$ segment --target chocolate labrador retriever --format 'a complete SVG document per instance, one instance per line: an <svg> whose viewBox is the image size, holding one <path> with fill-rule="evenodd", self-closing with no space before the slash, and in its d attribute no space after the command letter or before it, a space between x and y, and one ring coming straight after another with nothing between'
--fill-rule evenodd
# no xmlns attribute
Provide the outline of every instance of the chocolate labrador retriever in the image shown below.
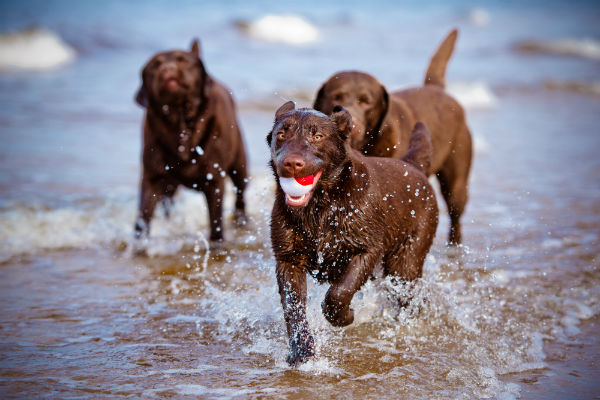
<svg viewBox="0 0 600 400"><path fill-rule="evenodd" d="M322 304L323 313L329 322L337 327L353 323L353 310L349 307L353 296L373 274L375 267L381 263L385 274L409 281L420 277L425 259L434 238L438 221L438 212L435 194L424 173L431 164L431 144L426 126L420 122L414 126L409 151L403 159L366 157L349 146L347 138L351 133L352 122L350 113L341 107L334 108L331 117L311 109L295 109L294 102L287 102L277 110L273 128L266 138L271 152L271 166L278 184L271 219L271 241L277 264L276 273L289 339L290 352L287 361L292 365L306 361L314 355L314 341L306 321L306 273L310 274L320 282L331 284Z"/></svg>
<svg viewBox="0 0 600 400"><path fill-rule="evenodd" d="M461 241L460 218L465 208L467 200L467 186L472 154L471 135L466 123L464 110L459 103L444 91L446 65L453 51L458 32L454 29L442 43L433 57L426 74L424 86L390 93L376 78L363 72L351 71L338 72L326 81L319 90L314 103L314 108L329 115L336 106L343 106L351 113L353 121L351 136L352 146L369 156L400 158L407 151L411 135L411 130L416 121L423 121L431 131L431 139L433 147L433 156L431 166L426 170L427 175L436 174L439 181L442 193L448 207L451 223L448 243L458 245Z"/></svg>
<svg viewBox="0 0 600 400"><path fill-rule="evenodd" d="M157 203L162 200L165 205L169 205L179 185L204 192L207 200L211 241L223 240L222 216L225 175L229 175L236 189L235 220L238 225L244 225L248 222L245 213L244 191L247 183L247 162L245 150L236 115L234 102L228 89L208 75L201 60L198 41L194 41L190 51L175 50L158 53L149 60L142 70L142 84L137 94L136 101L146 109L143 131L143 156L139 214L135 227L136 237L149 234L150 222Z"/></svg>

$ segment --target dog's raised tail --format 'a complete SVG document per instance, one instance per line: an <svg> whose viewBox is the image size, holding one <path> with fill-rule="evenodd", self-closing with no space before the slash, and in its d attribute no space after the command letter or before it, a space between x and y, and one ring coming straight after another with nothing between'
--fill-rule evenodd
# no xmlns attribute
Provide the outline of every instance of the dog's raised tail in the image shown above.
<svg viewBox="0 0 600 400"><path fill-rule="evenodd" d="M411 134L409 148L402 158L402 160L413 165L427 175L431 166L432 158L432 145L429 131L427 127L424 123L419 121L415 125Z"/></svg>
<svg viewBox="0 0 600 400"><path fill-rule="evenodd" d="M446 83L445 76L446 68L449 60L453 52L455 43L458 35L458 29L453 29L446 37L440 45L430 61L425 77L424 85L436 85L444 88Z"/></svg>

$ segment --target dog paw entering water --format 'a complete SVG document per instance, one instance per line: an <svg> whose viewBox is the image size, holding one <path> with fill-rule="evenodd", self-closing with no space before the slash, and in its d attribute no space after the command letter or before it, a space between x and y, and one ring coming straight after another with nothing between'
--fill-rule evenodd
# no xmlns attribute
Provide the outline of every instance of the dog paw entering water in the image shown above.
<svg viewBox="0 0 600 400"><path fill-rule="evenodd" d="M424 261L434 238L438 221L438 211L435 195L424 172L431 163L431 144L427 127L421 123L416 124L411 137L409 149L403 159L366 157L350 147L348 139L352 128L351 113L337 106L330 117L311 109L295 109L294 102L287 102L277 110L273 128L266 138L271 151L271 166L278 184L271 219L271 241L277 264L276 272L290 346L288 364L296 365L314 357L314 340L306 319L306 273L310 274L320 282L331 284L322 303L322 312L333 326L346 326L354 321L354 312L350 307L353 296L373 274L376 266L383 264L383 276L391 275L402 281L411 281L421 276Z"/></svg>

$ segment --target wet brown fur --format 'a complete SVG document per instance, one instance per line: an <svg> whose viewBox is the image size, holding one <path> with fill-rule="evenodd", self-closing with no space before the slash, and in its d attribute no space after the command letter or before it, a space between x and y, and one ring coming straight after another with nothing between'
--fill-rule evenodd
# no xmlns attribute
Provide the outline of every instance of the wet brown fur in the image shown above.
<svg viewBox="0 0 600 400"><path fill-rule="evenodd" d="M286 204L285 195L278 184L271 220L271 241L277 264L276 273L289 338L290 352L288 358L290 365L304 362L314 355L314 341L306 320L306 274L310 274L320 282L331 284L322 304L323 313L332 325L343 326L353 323L353 312L350 306L353 296L373 274L375 267L381 263L385 274L409 281L421 276L424 262L437 229L438 211L434 192L423 171L431 160L431 145L425 124L417 123L413 132L412 146L405 159L365 157L346 143L351 127L351 115L340 107L329 117L309 109L295 110L293 103L288 102L278 110L273 130L266 138L271 150L271 165L278 182L279 176L300 177L322 171L309 202L302 208L292 207ZM290 167L289 159L296 163Z"/></svg>
<svg viewBox="0 0 600 400"><path fill-rule="evenodd" d="M152 57L144 67L142 73L142 83L135 100L146 109L143 131L142 172L138 220L135 226L136 236L148 235L152 216L159 200L168 206L179 185L204 192L207 200L211 240L223 240L222 215L225 174L229 175L236 188L236 223L243 226L247 221L245 213L244 195L247 179L247 160L243 141L237 120L234 102L228 89L208 75L200 58L198 41L194 41L190 52L176 50L158 53ZM166 90L168 78L178 82L179 90L173 91Z"/></svg>
<svg viewBox="0 0 600 400"><path fill-rule="evenodd" d="M318 92L314 104L314 108L326 114L330 114L335 106L343 106L351 113L354 124L351 136L352 146L369 156L401 158L408 149L412 128L417 121L423 121L430 130L433 149L433 155L430 166L426 170L428 175L436 174L450 215L451 224L448 242L452 244L459 244L461 240L460 218L464 211L467 201L468 191L467 187L472 155L472 142L471 135L466 123L465 112L458 102L444 91L446 66L453 51L458 32L454 29L444 40L432 58L425 77L424 86L389 93L383 85L374 77L363 72L353 71L345 71L336 73L324 83Z"/></svg>

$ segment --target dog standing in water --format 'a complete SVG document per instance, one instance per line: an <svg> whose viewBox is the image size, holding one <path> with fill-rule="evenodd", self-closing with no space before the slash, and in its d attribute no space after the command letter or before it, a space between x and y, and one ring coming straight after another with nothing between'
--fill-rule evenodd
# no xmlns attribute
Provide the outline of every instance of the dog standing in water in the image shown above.
<svg viewBox="0 0 600 400"><path fill-rule="evenodd" d="M465 112L458 102L445 92L445 72L448 61L452 54L458 31L453 29L444 40L432 58L422 87L411 88L390 93L376 78L363 72L353 71L338 72L326 81L318 91L314 104L314 108L329 115L336 106L342 106L348 110L352 116L351 142L353 147L369 156L401 158L408 149L413 126L418 121L424 122L430 130L433 149L432 163L426 171L427 175L435 174L439 181L442 193L448 207L451 223L448 244L461 244L461 233L460 218L466 206L468 194L467 186L472 156L472 138L466 122Z"/></svg>
<svg viewBox="0 0 600 400"><path fill-rule="evenodd" d="M277 264L276 273L289 340L290 352L287 360L292 366L314 357L314 340L306 321L306 274L310 272L320 283L329 283L330 287L322 304L323 313L329 322L337 327L352 324L354 316L350 304L354 295L373 274L375 267L381 263L385 275L392 275L401 280L411 281L421 276L424 262L436 232L438 217L436 198L424 172L431 166L431 144L427 127L420 122L415 125L406 155L402 159L366 157L349 146L347 138L351 135L352 121L350 113L341 107L334 108L331 117L311 109L295 109L294 102L287 102L276 111L274 127L266 138L271 151L271 166L278 184L271 219L271 241Z"/></svg>
<svg viewBox="0 0 600 400"><path fill-rule="evenodd" d="M177 189L181 185L203 192L207 200L211 241L223 240L222 225L223 202L225 176L230 175L236 189L235 221L239 226L248 223L245 211L244 192L247 182L247 162L245 148L237 120L233 99L228 89L208 75L201 60L198 41L194 41L189 52L177 50L158 53L149 60L142 70L142 83L135 100L146 109L143 133L142 168L139 213L135 228L136 238L149 234L150 222L157 204L160 200L168 208Z"/></svg>

